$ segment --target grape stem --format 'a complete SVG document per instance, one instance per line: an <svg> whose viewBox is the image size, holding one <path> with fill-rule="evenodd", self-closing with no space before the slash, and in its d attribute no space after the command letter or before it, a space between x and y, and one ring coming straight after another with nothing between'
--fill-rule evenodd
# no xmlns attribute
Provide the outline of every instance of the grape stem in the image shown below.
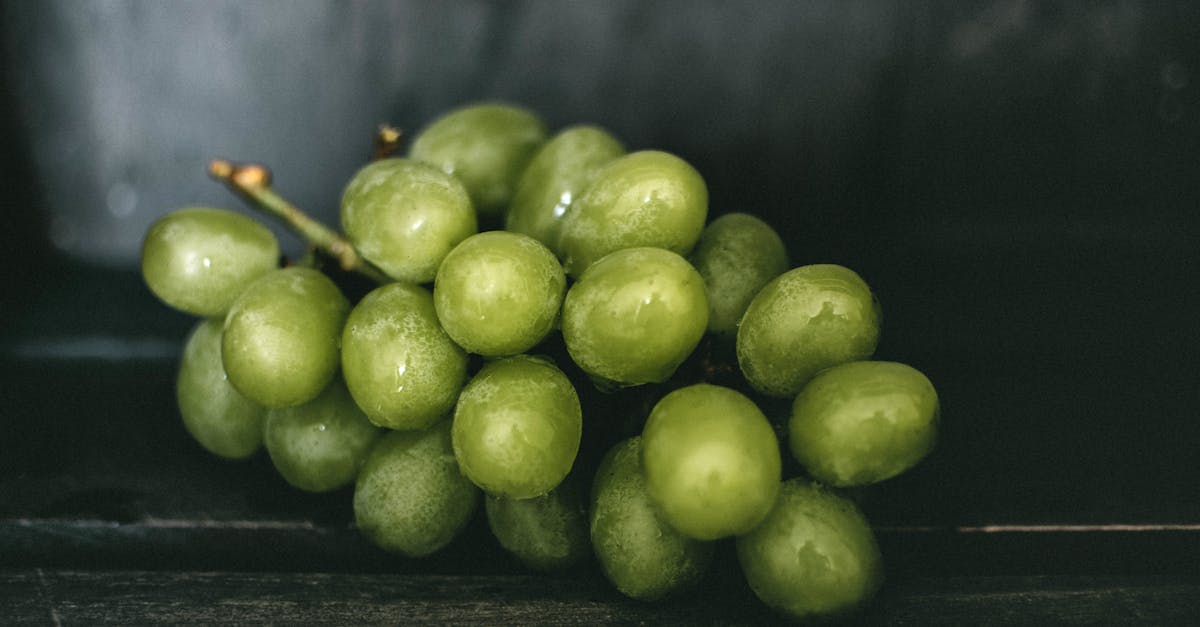
<svg viewBox="0 0 1200 627"><path fill-rule="evenodd" d="M401 130L389 125L384 124L379 127L375 135L374 148L372 156L372 160L381 160L390 157L398 152L401 146L403 135Z"/></svg>
<svg viewBox="0 0 1200 627"><path fill-rule="evenodd" d="M308 215L280 195L271 185L271 173L265 166L253 163L237 164L221 159L214 159L209 166L210 175L250 202L255 207L277 218L315 247L334 259L344 271L358 273L380 284L391 282L389 277L362 257L349 241L341 235Z"/></svg>

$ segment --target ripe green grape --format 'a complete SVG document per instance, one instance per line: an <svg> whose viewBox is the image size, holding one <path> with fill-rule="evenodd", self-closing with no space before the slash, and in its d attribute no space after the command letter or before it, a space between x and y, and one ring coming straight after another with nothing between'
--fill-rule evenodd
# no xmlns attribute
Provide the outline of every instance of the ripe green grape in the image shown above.
<svg viewBox="0 0 1200 627"><path fill-rule="evenodd" d="M703 231L689 259L705 281L709 305L709 331L730 337L736 333L738 323L752 299L764 285L787 270L789 263L785 247L776 231L759 218L743 213L730 213L713 220Z"/></svg>
<svg viewBox="0 0 1200 627"><path fill-rule="evenodd" d="M621 385L633 385L666 380L696 347L706 328L708 307L702 278L690 264L676 253L658 248L628 248L611 254L593 264L569 290L564 301L561 325L566 346L574 362L593 377Z"/></svg>
<svg viewBox="0 0 1200 627"><path fill-rule="evenodd" d="M278 266L281 253L276 238L268 228L249 217L227 210L202 207L192 207L174 211L157 220L149 229L143 242L141 265L143 277L151 291L169 306L197 316L216 317L224 315L234 300L251 282Z"/></svg>
<svg viewBox="0 0 1200 627"><path fill-rule="evenodd" d="M444 114L418 133L410 147L409 157L432 165L462 181L476 210L483 215L499 215L507 209L521 174L536 150L546 141L547 131L541 120L527 109L500 103L479 103L462 107Z"/></svg>
<svg viewBox="0 0 1200 627"><path fill-rule="evenodd" d="M571 474L555 488L544 495L527 499L519 499L491 496L485 497L485 508L489 527L503 548L517 557L529 568L541 571L553 571L566 569L586 559L591 554L586 507L586 494L576 474Z"/></svg>
<svg viewBox="0 0 1200 627"><path fill-rule="evenodd" d="M331 279L317 270L304 267L289 267L272 271L252 283L233 303L225 320L222 348L223 363L231 383L248 398L269 407L297 406L314 398L326 387L337 371L339 360L339 338L350 304Z"/></svg>
<svg viewBox="0 0 1200 627"><path fill-rule="evenodd" d="M733 389L706 384L698 384L674 390L656 404L645 424L642 436L642 461L649 493L667 522L682 533L698 539L709 540L747 532L767 515L775 500L781 476L781 462L778 441L768 420L751 400Z"/></svg>
<svg viewBox="0 0 1200 627"><path fill-rule="evenodd" d="M572 384L559 369L547 360L526 356L517 356L489 362L463 389L454 412L452 433L455 454L464 474L487 493L512 498L530 498L544 494L559 484L570 470L579 448L582 430L581 403Z"/></svg>
<svg viewBox="0 0 1200 627"><path fill-rule="evenodd" d="M522 233L535 238L559 254L557 250L562 218L603 166L625 153L622 144L605 130L592 126L573 126L559 132L537 151L520 177L505 223L506 230Z"/></svg>
<svg viewBox="0 0 1200 627"><path fill-rule="evenodd" d="M294 407L274 408L268 411L263 434L266 449L276 469L288 483L299 489L311 492L325 492L335 490L353 482L370 449L381 433L366 417L354 402L341 379L336 377L322 393L309 402Z"/></svg>
<svg viewBox="0 0 1200 627"><path fill-rule="evenodd" d="M477 219L469 197L461 182L431 165L408 159L393 158L372 162L358 171L345 188L341 202L341 223L346 236L361 255L393 279L418 283L432 281L439 265L452 248L477 230Z"/></svg>
<svg viewBox="0 0 1200 627"><path fill-rule="evenodd" d="M424 429L449 413L466 378L467 356L446 334L438 322L431 294L422 287L406 283L392 283L377 288L366 295L354 308L347 319L342 337L342 367L344 379L355 401L374 424L393 429Z"/></svg>
<svg viewBox="0 0 1200 627"><path fill-rule="evenodd" d="M854 271L831 263L798 267L782 274L763 287L750 303L738 328L736 346L738 362L747 381L761 393L787 398L796 395L807 381L821 370L845 362L866 359L872 355L879 339L881 314L879 305L867 284Z"/></svg>
<svg viewBox="0 0 1200 627"><path fill-rule="evenodd" d="M185 345L176 382L177 402L186 431L205 449L219 456L234 459L242 459L252 456L262 444L262 427L266 408L246 398L229 383L222 364L221 353L222 321L218 319L205 319L193 328Z"/></svg>
<svg viewBox="0 0 1200 627"><path fill-rule="evenodd" d="M447 545L469 521L477 506L480 492L459 470L452 451L449 420L444 420L426 430L390 431L377 442L359 473L355 486L353 506L357 527L368 539L381 548L410 557L422 557L433 553Z"/></svg>
<svg viewBox="0 0 1200 627"><path fill-rule="evenodd" d="M823 371L806 384L795 400L789 424L789 440L792 453L814 478L835 486L856 486L878 482L895 476L912 467L929 453L935 445L939 410L937 394L927 377L912 367L894 362L862 361L838 365Z"/></svg>
<svg viewBox="0 0 1200 627"><path fill-rule="evenodd" d="M595 554L607 579L622 593L632 598L646 601L655 600L686 590L696 584L704 574L712 560L713 545L687 536L674 529L659 514L649 495L640 460L641 437L634 437L617 444L605 455L594 478L591 501L590 536Z"/></svg>
<svg viewBox="0 0 1200 627"><path fill-rule="evenodd" d="M708 207L708 193L704 180L694 168L679 157L660 151L640 151L614 159L598 173L563 219L559 247L567 272L578 278L590 265L611 252L632 247L659 247L686 256L693 248L706 222Z"/></svg>
<svg viewBox="0 0 1200 627"><path fill-rule="evenodd" d="M536 345L553 329L565 293L566 277L557 259L549 249L531 237L502 231L491 231L469 237L452 250L439 268L433 292L437 315L447 334L466 351L490 357L521 354Z"/></svg>
<svg viewBox="0 0 1200 627"><path fill-rule="evenodd" d="M853 503L803 479L797 478L784 482L774 509L758 527L736 540L738 558L749 586L763 602L793 619L808 620L839 618L859 608L874 595L882 581L882 559L872 531L864 517Z"/></svg>

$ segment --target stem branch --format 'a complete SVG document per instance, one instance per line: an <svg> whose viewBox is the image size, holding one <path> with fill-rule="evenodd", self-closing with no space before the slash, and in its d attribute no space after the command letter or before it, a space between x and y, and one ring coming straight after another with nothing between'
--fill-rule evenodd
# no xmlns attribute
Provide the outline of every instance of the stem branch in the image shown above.
<svg viewBox="0 0 1200 627"><path fill-rule="evenodd" d="M311 244L336 260L343 270L361 274L381 284L391 282L390 278L363 258L344 237L308 215L280 195L271 185L271 174L266 167L256 164L236 164L217 158L210 163L209 172L212 177L228 186L231 190L250 201L255 207L279 219Z"/></svg>

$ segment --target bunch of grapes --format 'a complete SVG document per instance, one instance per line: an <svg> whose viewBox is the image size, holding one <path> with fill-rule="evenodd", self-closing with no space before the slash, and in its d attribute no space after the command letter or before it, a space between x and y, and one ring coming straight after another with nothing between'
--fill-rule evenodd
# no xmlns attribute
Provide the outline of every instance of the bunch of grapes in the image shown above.
<svg viewBox="0 0 1200 627"><path fill-rule="evenodd" d="M186 208L164 215L146 234L141 262L145 282L164 303L202 318L186 342L176 386L184 426L200 445L223 458L246 458L264 447L283 479L300 490L320 493L352 486L357 529L381 548L411 557L429 556L453 540L483 502L487 520L499 544L534 570L568 569L593 555L607 578L626 596L653 601L695 585L711 564L714 542L731 537L749 587L767 604L790 617L831 617L853 611L872 597L882 581L880 551L864 515L839 489L885 481L918 463L934 446L939 412L937 396L927 377L905 364L870 360L880 336L880 306L867 284L852 270L832 263L791 267L783 242L770 225L749 214L731 212L709 221L708 192L702 176L681 157L655 150L628 152L610 133L593 126L572 126L550 136L540 118L520 107L486 102L450 111L417 134L404 158L386 150L355 174L343 191L338 232L314 222L273 192L265 168L215 161L212 172L259 207L283 217L315 246L313 254L281 267L279 245L271 230L244 214L213 208ZM787 415L768 418L762 408L777 405L791 401Z"/></svg>

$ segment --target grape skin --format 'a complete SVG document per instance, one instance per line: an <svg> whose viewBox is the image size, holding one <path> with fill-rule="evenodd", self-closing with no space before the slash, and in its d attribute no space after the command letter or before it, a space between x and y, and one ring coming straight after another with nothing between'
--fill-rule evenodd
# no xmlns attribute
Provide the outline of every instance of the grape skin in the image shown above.
<svg viewBox="0 0 1200 627"><path fill-rule="evenodd" d="M246 398L229 383L221 359L222 320L207 319L199 322L190 333L185 345L176 382L176 398L184 426L190 435L205 449L218 456L231 459L242 459L250 457L260 448L263 438L263 424L266 408Z"/></svg>
<svg viewBox="0 0 1200 627"><path fill-rule="evenodd" d="M641 437L633 437L617 444L605 455L594 478L591 499L590 536L595 554L606 577L622 594L638 600L651 601L682 592L695 585L707 570L713 555L713 544L687 537L662 520L648 493L640 461Z"/></svg>
<svg viewBox="0 0 1200 627"><path fill-rule="evenodd" d="M776 231L761 219L745 213L730 213L713 220L703 231L689 259L704 279L709 303L709 331L715 334L732 337L736 333L738 323L749 304L762 287L788 269L789 263L785 246Z"/></svg>
<svg viewBox="0 0 1200 627"><path fill-rule="evenodd" d="M584 560L591 554L585 493L576 475L572 474L547 494L527 499L516 499L488 495L485 499L485 511L490 530L504 549L516 556L528 568L546 572L566 569Z"/></svg>
<svg viewBox="0 0 1200 627"><path fill-rule="evenodd" d="M268 410L263 431L264 444L275 468L290 485L307 492L326 492L338 489L353 482L368 452L381 433L367 418L353 401L340 378L335 378L320 395L307 403L293 407Z"/></svg>
<svg viewBox="0 0 1200 627"><path fill-rule="evenodd" d="M816 478L828 484L840 487L865 485L889 479L913 467L932 450L936 440L939 406L936 391L926 376L910 366L893 362L861 361L834 366L821 372L806 385L794 401L789 424L789 441L793 456Z"/></svg>
<svg viewBox="0 0 1200 627"><path fill-rule="evenodd" d="M431 294L422 287L400 282L385 285L371 291L349 313L342 336L342 371L349 390L355 401L374 424L393 429L424 429L450 412L466 379L467 354L449 338L438 322Z"/></svg>
<svg viewBox="0 0 1200 627"><path fill-rule="evenodd" d="M437 316L447 334L466 351L491 357L520 354L538 344L554 327L566 288L566 277L555 255L537 240L520 234L492 230L469 237L452 250L438 270L433 292Z"/></svg>
<svg viewBox="0 0 1200 627"><path fill-rule="evenodd" d="M822 369L842 363L870 358L879 340L881 314L879 304L866 283L850 269L835 264L814 264L789 270L764 286L750 303L738 327L736 347L738 363L746 380L758 391L769 396L794 397L808 380Z"/></svg>
<svg viewBox="0 0 1200 627"><path fill-rule="evenodd" d="M882 583L882 559L872 530L860 511L852 502L802 478L796 478L783 482L777 502L768 516L759 526L735 540L739 563L750 587L763 602L792 619L805 620L840 618L858 609L874 595Z"/></svg>
<svg viewBox="0 0 1200 627"><path fill-rule="evenodd" d="M283 407L301 404L315 398L333 378L339 364L339 337L350 305L333 281L319 271L304 267L289 267L272 271L252 283L232 305L225 320L222 347L223 364L232 384L248 398L268 407Z"/></svg>
<svg viewBox="0 0 1200 627"><path fill-rule="evenodd" d="M441 263L454 246L477 231L477 219L468 194L460 181L430 165L407 159L393 158L372 162L358 171L343 191L341 203L341 224L348 239L362 256L394 279L419 283L432 282Z"/></svg>
<svg viewBox="0 0 1200 627"><path fill-rule="evenodd" d="M170 212L151 225L143 241L141 260L142 275L151 291L169 306L196 316L219 317L226 313L234 300L250 283L278 266L280 250L277 240L267 227L247 216L227 210L207 207L190 207Z"/></svg>
<svg viewBox="0 0 1200 627"><path fill-rule="evenodd" d="M767 515L775 500L781 476L781 461L778 442L770 423L750 399L732 389L706 384L696 384L670 392L656 404L645 424L642 436L642 461L649 493L666 521L682 533L701 540L712 540L749 531Z"/></svg>
<svg viewBox="0 0 1200 627"><path fill-rule="evenodd" d="M390 432L380 439L370 453L357 478L353 500L356 525L369 540L381 548L409 557L423 557L438 551L454 539L475 512L479 499L479 490L461 474L452 452L449 420L443 420L428 429Z"/></svg>

